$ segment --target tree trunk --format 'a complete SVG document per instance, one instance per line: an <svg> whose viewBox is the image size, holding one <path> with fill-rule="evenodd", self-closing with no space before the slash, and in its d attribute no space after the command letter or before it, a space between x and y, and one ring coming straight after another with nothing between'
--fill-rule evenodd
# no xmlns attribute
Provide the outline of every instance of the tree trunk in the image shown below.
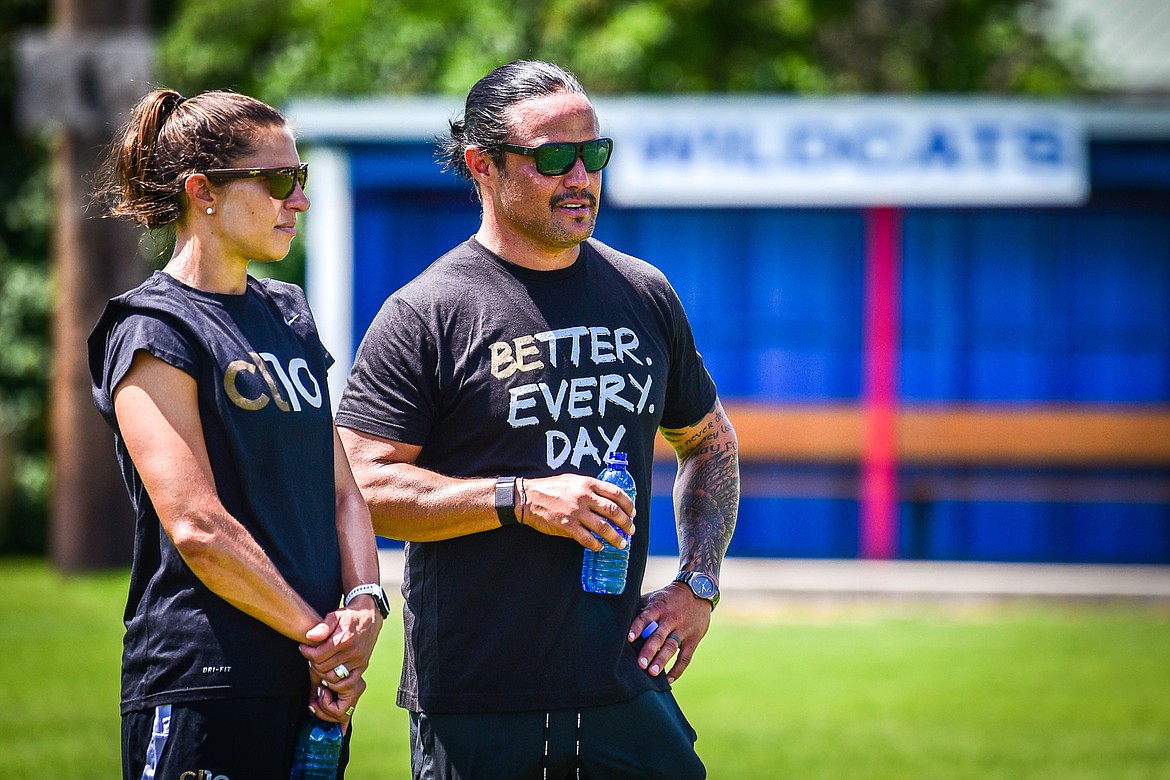
<svg viewBox="0 0 1170 780"><path fill-rule="evenodd" d="M97 413L91 395L85 342L107 299L131 287L144 277L148 268L138 255L139 231L128 223L102 218L87 205L100 152L128 111L127 85L110 83L126 73L108 66L110 36L144 31L148 20L145 0L54 0L54 35L94 55L73 60L75 91L83 113L96 119L90 122L64 121L57 132L53 166L55 195L53 353L50 386L50 449L55 472L50 515L50 557L58 569L73 571L126 565L131 560L134 520L113 452L112 432ZM146 92L146 73L133 91Z"/></svg>

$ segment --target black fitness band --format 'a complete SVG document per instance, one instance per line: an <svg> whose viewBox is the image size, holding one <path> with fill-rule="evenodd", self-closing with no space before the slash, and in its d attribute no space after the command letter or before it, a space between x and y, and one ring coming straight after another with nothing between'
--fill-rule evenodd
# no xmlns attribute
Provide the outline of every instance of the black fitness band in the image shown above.
<svg viewBox="0 0 1170 780"><path fill-rule="evenodd" d="M513 476L499 476L495 485L495 507L501 526L517 524L518 519L515 513L515 495L514 488L517 477Z"/></svg>

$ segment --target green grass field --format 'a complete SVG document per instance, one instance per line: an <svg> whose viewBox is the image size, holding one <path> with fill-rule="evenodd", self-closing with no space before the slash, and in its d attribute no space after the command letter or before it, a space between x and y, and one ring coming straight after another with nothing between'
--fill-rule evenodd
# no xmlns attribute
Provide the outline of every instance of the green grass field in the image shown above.
<svg viewBox="0 0 1170 780"><path fill-rule="evenodd" d="M891 605L788 606L747 614L726 597L711 631L675 692L700 735L699 750L714 780L789 778L812 780L947 779L1170 780L1170 609L1164 606L1030 603L994 606ZM0 713L0 779L93 780L119 777L118 669L125 573L63 578L37 562L0 561L0 645L7 650L10 691ZM402 650L398 605L384 632L356 722L350 780L408 778L406 715L392 704Z"/></svg>

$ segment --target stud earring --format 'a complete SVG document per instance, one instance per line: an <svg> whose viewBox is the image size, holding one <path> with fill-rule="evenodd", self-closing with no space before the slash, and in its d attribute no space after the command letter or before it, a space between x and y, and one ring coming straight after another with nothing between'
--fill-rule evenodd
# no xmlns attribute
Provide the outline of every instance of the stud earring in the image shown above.
<svg viewBox="0 0 1170 780"><path fill-rule="evenodd" d="M213 215L215 210L213 209L215 208L208 206L205 211L207 215Z"/></svg>

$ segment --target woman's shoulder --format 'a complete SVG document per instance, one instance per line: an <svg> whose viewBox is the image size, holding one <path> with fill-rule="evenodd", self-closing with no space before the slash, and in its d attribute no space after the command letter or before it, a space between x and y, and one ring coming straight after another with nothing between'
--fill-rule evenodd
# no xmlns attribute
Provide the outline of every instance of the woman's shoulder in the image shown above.
<svg viewBox="0 0 1170 780"><path fill-rule="evenodd" d="M261 290L269 294L279 296L305 298L304 290L298 285L275 278L265 277L256 277L249 275L247 281L249 288Z"/></svg>
<svg viewBox="0 0 1170 780"><path fill-rule="evenodd" d="M176 322L182 321L185 310L183 306L177 303L175 293L168 284L169 277L160 272L155 272L136 287L110 299L107 303L91 335L91 339L102 336L132 320L136 322L155 321L174 326Z"/></svg>
<svg viewBox="0 0 1170 780"><path fill-rule="evenodd" d="M248 276L248 282L249 292L255 294L272 301L282 313L286 314L307 312L309 308L307 297L303 289L296 284L272 278L259 278Z"/></svg>

